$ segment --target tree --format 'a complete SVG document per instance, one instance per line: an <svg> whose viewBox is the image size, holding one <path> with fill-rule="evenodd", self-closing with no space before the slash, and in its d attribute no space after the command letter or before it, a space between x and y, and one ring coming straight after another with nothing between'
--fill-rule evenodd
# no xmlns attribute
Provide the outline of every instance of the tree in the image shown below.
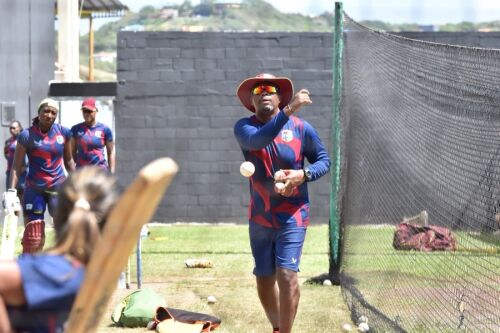
<svg viewBox="0 0 500 333"><path fill-rule="evenodd" d="M149 18L151 15L155 14L156 10L153 6L149 5L148 6L141 7L143 8L139 11L139 19L141 20Z"/></svg>
<svg viewBox="0 0 500 333"><path fill-rule="evenodd" d="M193 8L192 4L190 0L185 0L178 8L179 14L180 16L184 16L188 15L192 12Z"/></svg>
<svg viewBox="0 0 500 333"><path fill-rule="evenodd" d="M213 12L213 9L211 4L205 3L200 3L200 4L194 7L193 9L193 13L194 15L207 16L211 16Z"/></svg>

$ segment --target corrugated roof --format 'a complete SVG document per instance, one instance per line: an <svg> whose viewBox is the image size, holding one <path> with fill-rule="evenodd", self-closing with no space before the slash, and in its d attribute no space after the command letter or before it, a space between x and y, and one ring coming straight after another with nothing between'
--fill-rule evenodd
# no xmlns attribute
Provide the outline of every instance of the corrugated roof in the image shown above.
<svg viewBox="0 0 500 333"><path fill-rule="evenodd" d="M83 10L88 11L96 12L101 11L117 11L128 10L128 7L120 2L119 0L79 0L79 5ZM82 6L83 1L83 8Z"/></svg>
<svg viewBox="0 0 500 333"><path fill-rule="evenodd" d="M97 17L110 17L123 16L128 9L129 8L118 0L79 0L79 8L81 8L81 17L90 17L88 16Z"/></svg>

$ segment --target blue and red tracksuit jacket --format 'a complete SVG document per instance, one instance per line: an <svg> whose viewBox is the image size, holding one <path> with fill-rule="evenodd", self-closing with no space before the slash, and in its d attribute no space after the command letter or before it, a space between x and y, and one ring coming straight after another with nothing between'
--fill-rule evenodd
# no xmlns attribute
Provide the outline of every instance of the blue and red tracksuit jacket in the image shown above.
<svg viewBox="0 0 500 333"><path fill-rule="evenodd" d="M262 123L254 116L241 119L234 125L234 134L242 150L245 160L252 162L255 166L256 171L249 179L250 190L249 221L271 228L277 228L294 226L305 227L309 224L309 203L307 181L296 188L290 197L281 196L274 191L274 173L281 169L304 169L305 158L310 163L308 167L312 174L311 181L318 179L329 171L331 162L325 149L315 129L307 122L293 115L289 117L282 110L267 123Z"/></svg>
<svg viewBox="0 0 500 333"><path fill-rule="evenodd" d="M90 165L95 165L107 170L109 168L108 163L105 157L106 142L113 142L113 135L111 129L107 126L98 122L94 126L89 126L83 122L71 127L71 133L76 146L76 155L75 162L77 167L80 167Z"/></svg>

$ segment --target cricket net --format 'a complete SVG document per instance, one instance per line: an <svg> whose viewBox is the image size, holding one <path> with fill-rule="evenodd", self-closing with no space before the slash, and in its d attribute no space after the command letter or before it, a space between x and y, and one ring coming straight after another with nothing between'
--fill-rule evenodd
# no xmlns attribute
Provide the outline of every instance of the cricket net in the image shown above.
<svg viewBox="0 0 500 333"><path fill-rule="evenodd" d="M355 322L366 315L371 332L500 332L500 225L494 220L500 206L500 50L453 46L412 40L368 29L345 16L344 26L343 81L341 118L342 138L341 206L342 254L341 278L342 290ZM457 239L457 249L453 251L400 251L392 246L395 227L405 217L416 215L423 211L427 212L429 224L449 228Z"/></svg>

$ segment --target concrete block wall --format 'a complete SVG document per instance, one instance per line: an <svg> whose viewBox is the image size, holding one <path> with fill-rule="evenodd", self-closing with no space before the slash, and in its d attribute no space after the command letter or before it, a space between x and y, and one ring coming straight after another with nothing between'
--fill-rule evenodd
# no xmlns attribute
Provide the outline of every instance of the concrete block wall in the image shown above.
<svg viewBox="0 0 500 333"><path fill-rule="evenodd" d="M116 104L117 171L122 185L129 184L142 166L155 158L169 156L176 160L181 168L158 210L154 220L161 222L247 222L248 180L239 175L239 166L244 159L233 134L233 125L238 119L251 115L241 105L235 94L237 86L243 79L264 72L292 78L296 90L304 87L310 90L313 104L301 110L298 115L312 124L318 131L326 147L330 147L332 100L332 35L324 33L249 33L119 32L118 37L118 90ZM311 209L311 223L328 223L330 179L329 175L310 185Z"/></svg>

